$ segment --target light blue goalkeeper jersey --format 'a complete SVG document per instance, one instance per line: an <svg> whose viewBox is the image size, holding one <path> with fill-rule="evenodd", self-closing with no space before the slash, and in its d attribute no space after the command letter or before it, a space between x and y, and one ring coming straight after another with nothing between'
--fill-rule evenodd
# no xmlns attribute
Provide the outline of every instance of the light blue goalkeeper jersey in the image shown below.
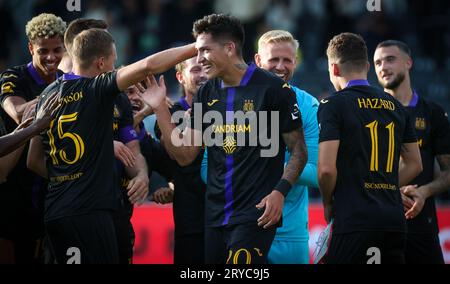
<svg viewBox="0 0 450 284"><path fill-rule="evenodd" d="M319 102L311 95L297 87L291 86L295 92L298 104L302 117L305 141L308 151L308 161L302 173L297 182L292 188L286 198L283 209L283 226L277 229L275 240L286 241L309 241L308 226L308 187L318 188L317 168L318 152L318 143L319 131L317 119L317 113ZM207 152L205 151L201 169L201 177L206 184L207 174ZM285 159L286 164L290 157L290 153L286 151Z"/></svg>

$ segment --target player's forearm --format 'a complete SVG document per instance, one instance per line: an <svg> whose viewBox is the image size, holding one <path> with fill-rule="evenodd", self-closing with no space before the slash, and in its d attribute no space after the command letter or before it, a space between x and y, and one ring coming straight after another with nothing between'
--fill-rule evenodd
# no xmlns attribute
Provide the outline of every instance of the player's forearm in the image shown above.
<svg viewBox="0 0 450 284"><path fill-rule="evenodd" d="M129 178L133 178L137 176L147 177L148 179L148 167L145 159L142 154L140 152L136 153L136 158L135 165L132 167L126 167L125 169L126 173Z"/></svg>
<svg viewBox="0 0 450 284"><path fill-rule="evenodd" d="M186 141L187 139L181 132L171 121L171 116L170 112L167 107L164 105L154 111L157 116L157 121L161 131L161 134L164 138L166 151L176 160L179 165L184 166L188 165L194 160L196 156L194 146L185 146L187 145L191 145L190 141Z"/></svg>
<svg viewBox="0 0 450 284"><path fill-rule="evenodd" d="M417 163L416 161L403 161L400 166L399 172L398 177L399 175L399 187L401 187L407 185L422 171L422 167L421 163Z"/></svg>
<svg viewBox="0 0 450 284"><path fill-rule="evenodd" d="M117 75L117 83L119 90L123 91L130 86L142 81L151 74L159 74L164 72L176 65L176 64L192 57L196 55L196 50L194 44L190 44L181 47L173 48L159 52L118 70Z"/></svg>
<svg viewBox="0 0 450 284"><path fill-rule="evenodd" d="M30 125L30 126L2 137L0 137L0 157L9 153L15 150L27 142L27 141L40 132L41 128L34 123Z"/></svg>
<svg viewBox="0 0 450 284"><path fill-rule="evenodd" d="M319 185L319 189L321 193L322 197L323 204L327 205L332 204L332 197L335 189L337 177L337 170L336 168L327 170L322 169L319 167L318 181Z"/></svg>
<svg viewBox="0 0 450 284"><path fill-rule="evenodd" d="M186 45L180 47L172 48L159 52L144 59L146 67L146 74L158 74L166 71L174 66L179 63L193 57L197 54L197 50L195 48L195 44L194 43Z"/></svg>
<svg viewBox="0 0 450 284"><path fill-rule="evenodd" d="M303 132L299 130L295 130L287 134L283 134L283 138L287 146L288 150L291 154L284 171L282 178L288 181L292 185L294 185L303 171L307 162L308 158L308 154L306 146L304 141Z"/></svg>
<svg viewBox="0 0 450 284"><path fill-rule="evenodd" d="M31 139L29 148L28 152L27 163L27 167L32 171L44 178L48 178L48 173L45 160L44 152L41 139L38 136Z"/></svg>
<svg viewBox="0 0 450 284"><path fill-rule="evenodd" d="M24 147L24 145L16 150L9 154L1 158L0 159L0 183L6 181L9 174L16 165L22 154Z"/></svg>
<svg viewBox="0 0 450 284"><path fill-rule="evenodd" d="M426 198L429 198L445 192L449 190L450 186L450 170L445 171L441 172L439 176L431 182L425 185L421 186Z"/></svg>

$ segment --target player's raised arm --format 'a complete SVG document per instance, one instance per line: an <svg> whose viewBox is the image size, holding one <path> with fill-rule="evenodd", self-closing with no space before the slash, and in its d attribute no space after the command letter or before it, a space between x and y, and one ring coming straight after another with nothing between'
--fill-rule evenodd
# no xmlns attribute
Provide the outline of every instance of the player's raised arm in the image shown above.
<svg viewBox="0 0 450 284"><path fill-rule="evenodd" d="M117 84L120 90L123 91L128 87L144 80L149 74L158 74L166 71L174 66L178 63L194 56L197 54L194 44L190 44L184 46L173 48L159 52L134 63L119 69L117 73Z"/></svg>
<svg viewBox="0 0 450 284"><path fill-rule="evenodd" d="M163 77L161 77L158 83L152 74L146 80L147 89L140 94L145 103L152 107L157 115L158 123L163 137L166 137L167 143L165 143L166 149L176 160L180 166L184 166L189 165L195 158L201 150L200 146L194 146L196 141L201 141L201 131L193 129L188 126L182 134L175 124L171 122L171 114L166 103L166 88Z"/></svg>

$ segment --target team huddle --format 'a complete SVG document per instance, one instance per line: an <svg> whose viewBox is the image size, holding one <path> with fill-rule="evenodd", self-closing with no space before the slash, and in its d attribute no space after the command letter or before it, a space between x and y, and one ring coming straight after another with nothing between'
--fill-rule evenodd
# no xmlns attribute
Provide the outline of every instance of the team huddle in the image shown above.
<svg viewBox="0 0 450 284"><path fill-rule="evenodd" d="M319 103L315 97L290 83L297 65L298 41L286 30L271 30L260 36L253 64L247 64L243 58L245 32L239 20L230 15L212 14L193 22L194 43L162 51L117 69L115 42L103 20L77 19L68 24L54 14L40 14L29 21L26 28L32 62L2 71L0 79L0 263L73 263L72 252L75 247L80 257L75 263L133 263L134 232L131 220L134 207L149 199L161 204L174 203L174 264L310 264L308 241L308 189L320 188L324 208L324 216L332 231L327 248L315 262L329 264L369 262L368 250L375 247L380 251L381 263L444 263L439 240L434 196L450 188L450 127L447 115L439 105L425 99L413 89L409 74L413 64L411 52L405 43L395 40L381 41L372 57L381 88L370 86L367 77L370 67L366 44L361 36L350 33L339 34L330 40L327 51L330 80L336 91ZM181 91L181 99L173 104L168 98L164 77L154 77L174 67ZM171 186L149 193L149 181L153 171L170 181ZM151 115L156 115L155 138L148 132L142 120Z"/></svg>

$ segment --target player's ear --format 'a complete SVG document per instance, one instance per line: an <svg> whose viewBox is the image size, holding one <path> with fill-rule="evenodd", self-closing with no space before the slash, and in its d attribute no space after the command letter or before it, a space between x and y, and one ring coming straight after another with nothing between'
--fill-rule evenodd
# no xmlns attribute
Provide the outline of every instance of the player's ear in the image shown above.
<svg viewBox="0 0 450 284"><path fill-rule="evenodd" d="M28 48L31 55L34 56L33 44L30 42L28 42Z"/></svg>
<svg viewBox="0 0 450 284"><path fill-rule="evenodd" d="M336 77L340 77L341 75L341 74L338 64L333 63L331 67L332 67L332 74Z"/></svg>
<svg viewBox="0 0 450 284"><path fill-rule="evenodd" d="M413 62L412 58L408 57L407 62L406 62L408 70L411 70L413 66Z"/></svg>
<svg viewBox="0 0 450 284"><path fill-rule="evenodd" d="M236 46L234 42L230 41L232 42L230 42L226 45L226 49L228 57L231 57L233 54L233 50L235 55L236 54L237 54L236 50Z"/></svg>
<svg viewBox="0 0 450 284"><path fill-rule="evenodd" d="M103 70L105 66L105 58L103 57L98 57L100 58L96 59L96 64L98 69L103 71Z"/></svg>
<svg viewBox="0 0 450 284"><path fill-rule="evenodd" d="M259 67L261 68L261 57L259 53L256 53L254 56L255 64Z"/></svg>
<svg viewBox="0 0 450 284"><path fill-rule="evenodd" d="M184 78L182 72L178 71L176 73L176 77L179 83L182 84L184 83Z"/></svg>

